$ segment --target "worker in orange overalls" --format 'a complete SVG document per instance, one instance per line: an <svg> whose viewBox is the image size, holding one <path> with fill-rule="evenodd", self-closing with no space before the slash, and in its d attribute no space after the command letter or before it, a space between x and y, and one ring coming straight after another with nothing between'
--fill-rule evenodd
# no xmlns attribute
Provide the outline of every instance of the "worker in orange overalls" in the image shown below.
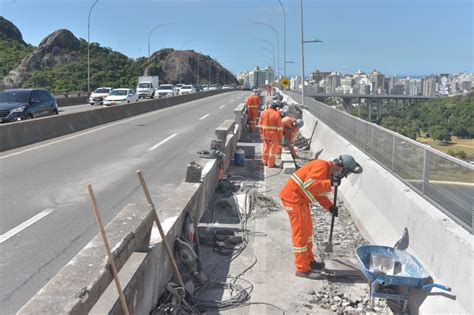
<svg viewBox="0 0 474 315"><path fill-rule="evenodd" d="M254 91L246 98L246 105L248 116L248 121L250 128L251 133L255 133L256 131L256 124L258 113L258 108L260 104L260 97L257 95L256 90L252 90Z"/></svg>
<svg viewBox="0 0 474 315"><path fill-rule="evenodd" d="M296 152L294 146L295 140L298 133L298 130L303 127L304 123L302 119L296 119L290 116L284 111L282 111L281 114L283 118L282 117L282 122L284 126L284 139L288 146L291 154L293 158L297 158Z"/></svg>
<svg viewBox="0 0 474 315"><path fill-rule="evenodd" d="M262 158L262 163L267 166L272 168L276 166L276 161L281 151L281 142L283 135L283 125L280 114L278 110L280 103L272 102L270 106L261 113L259 124L259 130L261 138L263 143Z"/></svg>
<svg viewBox="0 0 474 315"><path fill-rule="evenodd" d="M314 279L321 279L321 274L316 271L325 267L324 262L316 262L315 257L312 250L313 246L313 227L312 218L310 210L310 204L317 202L324 208L336 216L338 209L328 197L320 194L330 192L337 179L336 174L340 173L343 167L339 159L331 161L319 160L312 160L297 170L286 183L279 194L282 202L289 216L292 232L292 238L294 253L294 260L296 267L296 276Z"/></svg>

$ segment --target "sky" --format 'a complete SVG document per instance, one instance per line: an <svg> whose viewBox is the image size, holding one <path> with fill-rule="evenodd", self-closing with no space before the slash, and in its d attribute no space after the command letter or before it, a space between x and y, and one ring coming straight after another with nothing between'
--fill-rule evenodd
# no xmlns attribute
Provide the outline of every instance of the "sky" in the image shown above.
<svg viewBox="0 0 474 315"><path fill-rule="evenodd" d="M473 30L474 0L304 0L304 40L320 39L323 43L305 44L305 74L316 70L352 73L358 70L369 71L376 69L388 75L423 75L438 73L474 72L473 51ZM162 48L191 49L211 56L234 73L252 69L256 66L273 66L273 49L276 65L280 59L280 74L284 73L284 33L282 8L277 0L99 0L91 14L91 42L96 42L134 58L148 55L148 36L151 29L160 24L175 23L156 29L152 34L150 43L152 52ZM87 39L87 19L92 0L0 0L0 15L13 22L21 31L26 42L37 46L45 36L58 29L67 28L78 37ZM300 0L281 0L286 10L286 55L288 76L301 73L301 55ZM279 46L276 34L267 26L255 23L270 24L278 32Z"/></svg>

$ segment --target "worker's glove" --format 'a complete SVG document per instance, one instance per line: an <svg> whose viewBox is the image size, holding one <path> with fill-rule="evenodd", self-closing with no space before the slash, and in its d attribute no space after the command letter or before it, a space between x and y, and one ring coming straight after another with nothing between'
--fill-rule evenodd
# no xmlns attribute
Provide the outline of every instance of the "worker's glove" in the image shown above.
<svg viewBox="0 0 474 315"><path fill-rule="evenodd" d="M341 183L341 177L335 174L333 176L332 174L331 181L331 185L334 187L338 187Z"/></svg>
<svg viewBox="0 0 474 315"><path fill-rule="evenodd" d="M338 217L338 207L333 205L329 208L329 212L333 214L335 216L333 217Z"/></svg>

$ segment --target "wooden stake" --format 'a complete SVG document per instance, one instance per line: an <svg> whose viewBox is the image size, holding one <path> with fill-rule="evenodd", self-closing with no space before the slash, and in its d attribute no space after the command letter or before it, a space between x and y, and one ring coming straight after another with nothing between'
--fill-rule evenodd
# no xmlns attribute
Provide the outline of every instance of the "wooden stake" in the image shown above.
<svg viewBox="0 0 474 315"><path fill-rule="evenodd" d="M154 218L154 220L158 228L165 247L167 253L170 259L176 276L180 285L180 286L184 288L184 284L180 273L175 259L161 224L158 216L156 212L156 209L153 202L147 186L145 180L141 171L137 169L137 174L139 178L141 184L148 203L152 206Z"/></svg>
<svg viewBox="0 0 474 315"><path fill-rule="evenodd" d="M115 282L119 295L124 314L129 315L129 312L125 297L119 279L117 271L115 264L109 245L105 232L103 224L98 208L97 203L91 184L88 184L87 187L91 198L96 221L98 225L100 233L111 268L112 272Z"/></svg>

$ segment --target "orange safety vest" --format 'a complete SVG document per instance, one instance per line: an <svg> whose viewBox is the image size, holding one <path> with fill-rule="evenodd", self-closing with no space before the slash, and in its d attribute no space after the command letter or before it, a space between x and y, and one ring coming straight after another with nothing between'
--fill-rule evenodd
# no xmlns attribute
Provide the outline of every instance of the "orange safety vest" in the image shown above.
<svg viewBox="0 0 474 315"><path fill-rule="evenodd" d="M249 111L253 109L254 110L258 110L258 106L260 105L260 98L256 95L251 95L246 98L246 102L247 110Z"/></svg>
<svg viewBox="0 0 474 315"><path fill-rule="evenodd" d="M293 173L290 179L285 184L279 194L280 198L287 203L300 204L305 202L312 203L317 202L326 209L329 209L333 204L331 200L326 196L320 194L330 192L332 188L330 177L330 170L331 162L322 160L314 160L309 162Z"/></svg>
<svg viewBox="0 0 474 315"><path fill-rule="evenodd" d="M279 141L283 136L283 125L280 114L277 110L270 107L264 110L261 114L258 127L262 139L270 139Z"/></svg>
<svg viewBox="0 0 474 315"><path fill-rule="evenodd" d="M295 118L288 116L282 118L282 122L284 126L284 135L287 140L291 143L289 144L293 144L298 132L298 128L293 126L293 124L296 120Z"/></svg>

